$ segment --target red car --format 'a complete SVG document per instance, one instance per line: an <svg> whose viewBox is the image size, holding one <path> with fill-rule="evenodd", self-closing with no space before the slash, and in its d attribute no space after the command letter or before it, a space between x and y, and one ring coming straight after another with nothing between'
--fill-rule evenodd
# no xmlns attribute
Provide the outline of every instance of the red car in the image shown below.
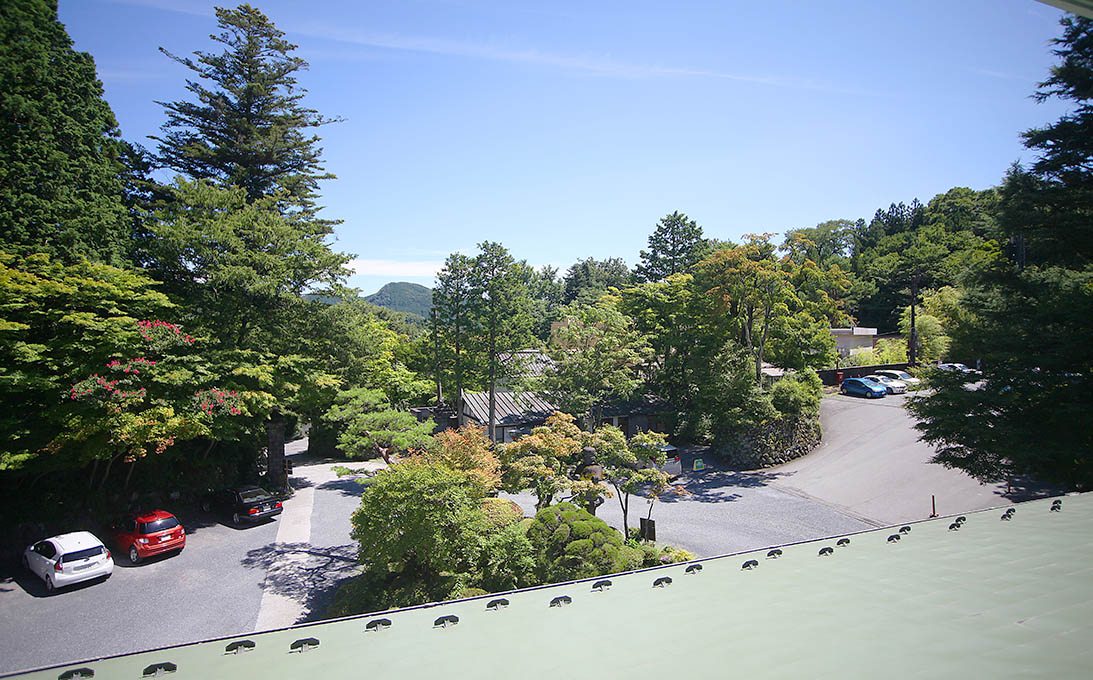
<svg viewBox="0 0 1093 680"><path fill-rule="evenodd" d="M132 513L113 526L115 544L120 551L127 553L131 563L136 564L142 560L155 555L172 551L180 552L185 546L185 530L173 514L160 510Z"/></svg>

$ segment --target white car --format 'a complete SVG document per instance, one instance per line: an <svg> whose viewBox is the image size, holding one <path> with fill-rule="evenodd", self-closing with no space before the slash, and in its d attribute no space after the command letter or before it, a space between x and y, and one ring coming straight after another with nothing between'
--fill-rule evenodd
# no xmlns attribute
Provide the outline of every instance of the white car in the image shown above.
<svg viewBox="0 0 1093 680"><path fill-rule="evenodd" d="M912 376L905 371L895 370L889 370L885 369L876 371L876 375L890 378L904 383L908 386L914 386L921 383L920 379Z"/></svg>
<svg viewBox="0 0 1093 680"><path fill-rule="evenodd" d="M902 381L893 379L885 375L879 374L874 374L865 377L879 383L885 387L886 391L890 394L900 394L905 392L908 384Z"/></svg>
<svg viewBox="0 0 1093 680"><path fill-rule="evenodd" d="M97 537L87 531L79 531L56 536L37 542L25 550L22 560L25 567L44 581L47 591L85 581L100 578L108 578L112 573L114 565L110 552Z"/></svg>
<svg viewBox="0 0 1093 680"><path fill-rule="evenodd" d="M667 474L670 478L679 477L682 473L682 468L680 454L676 447L670 445L666 445L659 448L666 455L666 462L658 468Z"/></svg>

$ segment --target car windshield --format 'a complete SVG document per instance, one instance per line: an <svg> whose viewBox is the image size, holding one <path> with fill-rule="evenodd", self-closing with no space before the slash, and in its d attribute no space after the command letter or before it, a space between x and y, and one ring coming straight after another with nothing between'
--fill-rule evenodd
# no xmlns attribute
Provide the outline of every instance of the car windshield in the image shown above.
<svg viewBox="0 0 1093 680"><path fill-rule="evenodd" d="M62 562L69 562L87 559L99 555L104 551L102 545L63 554Z"/></svg>
<svg viewBox="0 0 1093 680"><path fill-rule="evenodd" d="M172 517L165 518L149 522L140 523L140 533L149 534L175 528L179 524L176 518Z"/></svg>
<svg viewBox="0 0 1093 680"><path fill-rule="evenodd" d="M251 502L263 500L270 497L268 493L261 489L246 489L239 492L240 499L244 502Z"/></svg>

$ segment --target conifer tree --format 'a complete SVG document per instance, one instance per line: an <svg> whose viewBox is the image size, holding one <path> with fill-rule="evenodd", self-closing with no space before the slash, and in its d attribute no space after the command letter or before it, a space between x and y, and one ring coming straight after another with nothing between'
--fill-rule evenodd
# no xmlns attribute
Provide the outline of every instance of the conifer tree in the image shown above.
<svg viewBox="0 0 1093 680"><path fill-rule="evenodd" d="M122 195L119 131L113 113L104 98L91 55L73 50L73 43L58 20L56 0L6 0L0 4L0 249L21 254L43 252L71 264L81 257L118 266L125 260L128 225Z"/></svg>
<svg viewBox="0 0 1093 680"><path fill-rule="evenodd" d="M197 79L186 82L196 101L157 102L168 112L162 137L158 137L158 163L193 179L206 179L218 186L244 188L250 201L283 192L280 199L286 212L296 212L313 219L319 181L335 177L323 169L318 137L308 131L334 121L301 104L306 91L297 84L296 73L309 67L305 60L291 54L296 49L263 13L246 3L235 9L216 8L220 33L209 37L226 48L219 54L197 51L193 57L179 57L161 48L162 53L196 73Z"/></svg>
<svg viewBox="0 0 1093 680"><path fill-rule="evenodd" d="M635 270L638 279L645 282L654 282L663 280L674 274L685 272L700 260L704 242L702 229L694 220L690 220L686 215L676 211L661 219L648 240L649 250L640 252L641 261Z"/></svg>

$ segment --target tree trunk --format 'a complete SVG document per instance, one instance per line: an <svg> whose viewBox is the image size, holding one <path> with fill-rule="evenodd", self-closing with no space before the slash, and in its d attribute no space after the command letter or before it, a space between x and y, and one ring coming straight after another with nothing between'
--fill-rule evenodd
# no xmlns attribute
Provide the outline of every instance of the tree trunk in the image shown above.
<svg viewBox="0 0 1093 680"><path fill-rule="evenodd" d="M916 271L912 278L911 285L911 302L910 325L910 334L908 346L908 364L914 367L917 363L917 340L916 317L916 310L917 292L919 280L919 275Z"/></svg>
<svg viewBox="0 0 1093 680"><path fill-rule="evenodd" d="M457 314L455 319L454 336L455 368L456 396L456 404L457 426L461 428L464 424L463 391L463 366L462 362L460 337L461 327L461 317Z"/></svg>
<svg viewBox="0 0 1093 680"><path fill-rule="evenodd" d="M628 514L629 494L624 494L617 485L614 485L622 513L623 521L623 534L624 540L629 538L628 527Z"/></svg>
<svg viewBox="0 0 1093 680"><path fill-rule="evenodd" d="M133 468L137 468L137 459L133 458L129 465L129 470L126 474L126 483L121 486L122 489L129 489L129 480L133 475Z"/></svg>
<svg viewBox="0 0 1093 680"><path fill-rule="evenodd" d="M376 450L382 457L385 463L389 466L391 465L390 454L390 447L380 447L379 445L375 445Z"/></svg>
<svg viewBox="0 0 1093 680"><path fill-rule="evenodd" d="M435 381L437 405L439 407L443 402L443 396L441 378L441 365L439 339L439 333L438 310L434 307L432 311L434 336L434 363Z"/></svg>
<svg viewBox="0 0 1093 680"><path fill-rule="evenodd" d="M111 470L112 465L117 456L114 456L109 459L105 470L102 478L100 481L98 491L102 492Z"/></svg>
<svg viewBox="0 0 1093 680"><path fill-rule="evenodd" d="M288 491L288 482L285 463L285 424L284 417L279 412L275 412L266 424L267 434L267 474L271 484L278 490Z"/></svg>
<svg viewBox="0 0 1093 680"><path fill-rule="evenodd" d="M489 336L489 415L488 434L490 442L496 442L496 338L493 330L491 328Z"/></svg>

